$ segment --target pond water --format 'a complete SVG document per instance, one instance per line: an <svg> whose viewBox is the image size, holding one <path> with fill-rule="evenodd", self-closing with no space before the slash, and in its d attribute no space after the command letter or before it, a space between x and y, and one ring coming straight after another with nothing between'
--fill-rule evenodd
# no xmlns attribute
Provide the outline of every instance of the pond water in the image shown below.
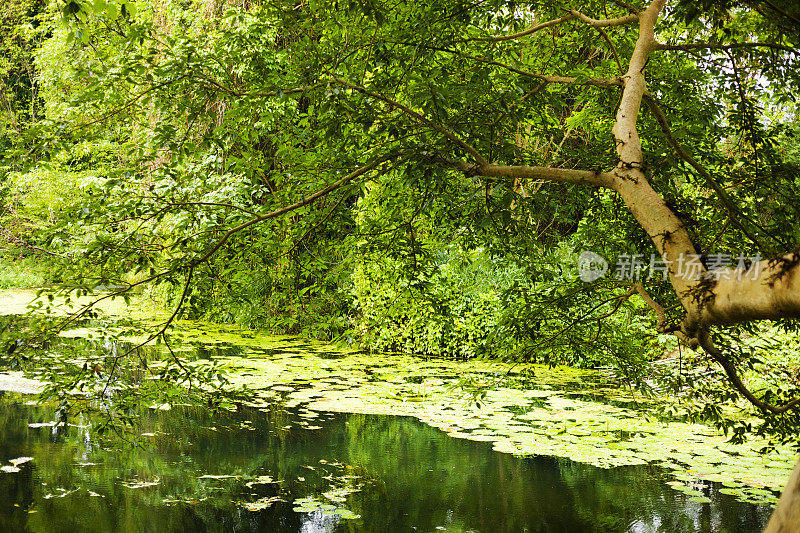
<svg viewBox="0 0 800 533"><path fill-rule="evenodd" d="M493 451L490 443L457 439L408 417L353 414L317 415L313 427L301 423L309 416L304 411L278 408L212 413L206 409L175 407L168 411L146 410L143 414L143 446L128 446L122 452L98 448L77 418L67 427L53 427L52 409L26 404L24 397L6 392L0 401L0 459L10 472L0 473L0 531L95 532L259 531L312 532L391 531L561 532L684 531L759 532L769 516L770 506L741 503L710 485L705 491L711 503L699 503L665 485L663 472L651 466L632 466L603 469L558 458L524 458Z"/></svg>
<svg viewBox="0 0 800 533"><path fill-rule="evenodd" d="M137 411L138 424L121 445L98 440L89 419L72 416L66 425L56 425L54 405L36 405L28 394L38 383L0 373L0 392L0 532L211 531L364 532L382 531L531 532L761 532L795 459L790 449L763 456L756 451L764 444L755 437L741 445L732 444L712 428L661 417L662 405L622 395L594 372L565 368L524 367L492 361L453 361L400 355L366 354L288 337L268 337L226 326L183 322L171 332L172 347L187 363L215 360L228 364L235 385L246 385L258 393L250 407L219 411L183 404L180 397ZM79 365L86 361L103 367L143 330L114 315L85 322L47 345L47 350ZM89 333L125 328L122 343L88 339ZM0 293L0 314L20 314L26 293L9 304ZM153 365L166 353L155 346L142 355ZM461 387L465 381L483 391L478 403ZM30 359L29 376L37 377L36 358Z"/></svg>

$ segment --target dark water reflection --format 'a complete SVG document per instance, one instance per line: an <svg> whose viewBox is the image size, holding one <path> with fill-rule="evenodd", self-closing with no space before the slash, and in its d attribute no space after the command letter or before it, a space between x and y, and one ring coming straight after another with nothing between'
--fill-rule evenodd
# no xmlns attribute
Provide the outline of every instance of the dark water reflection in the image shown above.
<svg viewBox="0 0 800 533"><path fill-rule="evenodd" d="M519 458L493 452L488 444L451 438L438 430L408 418L358 415L335 415L303 420L301 412L247 410L214 414L203 409L183 408L145 413L142 441L153 443L149 448L131 447L120 453L94 446L85 428L73 426L61 431L49 426L32 427L28 424L53 420L49 410L23 404L24 397L7 395L0 400L0 462L8 466L11 459L31 455L34 460L19 465L20 472L0 473L0 532L138 532L267 531L316 532L395 531L558 532L683 531L736 532L761 531L771 509L742 503L707 487L711 503L697 503L668 487L657 468L625 467L606 470L554 458ZM352 520L321 512L295 512L293 500L310 496L326 501L322 493L344 488L360 488L359 492L337 494L345 500L336 504L361 516ZM254 512L252 502L274 497L284 500ZM256 476L268 476L280 483L246 485ZM203 474L243 476L218 479L199 479ZM152 484L132 488L122 482Z"/></svg>

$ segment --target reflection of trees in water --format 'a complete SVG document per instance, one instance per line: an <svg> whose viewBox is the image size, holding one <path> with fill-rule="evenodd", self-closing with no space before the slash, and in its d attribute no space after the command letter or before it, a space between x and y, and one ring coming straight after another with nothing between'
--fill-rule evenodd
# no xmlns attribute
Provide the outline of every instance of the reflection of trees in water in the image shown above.
<svg viewBox="0 0 800 533"><path fill-rule="evenodd" d="M691 501L689 497L677 491L666 489L660 470L647 465L623 468L636 473L629 476L618 475L616 469L589 471L567 460L559 460L562 479L577 495L574 504L576 513L586 520L605 520L605 528L597 531L665 531L711 531L718 532L761 531L772 510L769 506L757 506L738 503L732 497L718 493L719 487L708 483L704 490L711 499L711 503L699 503Z"/></svg>
<svg viewBox="0 0 800 533"><path fill-rule="evenodd" d="M492 531L626 531L634 523L657 526L652 531L760 531L771 509L742 504L727 496L712 495L712 505L697 504L665 485L658 469L647 466L602 469L558 458L522 458L492 452L490 444L447 438L438 430L406 418L351 415L348 419L349 463L361 465L371 478L373 488L354 494L348 505L354 512L378 520L370 523L377 530L392 530L393 514L380 510L395 507L408 514L410 523L426 531L442 525L453 531L462 521L465 530ZM372 446L358 445L369 440Z"/></svg>
<svg viewBox="0 0 800 533"><path fill-rule="evenodd" d="M21 466L21 473L0 475L0 531L141 531L158 526L158 531L292 531L325 532L339 530L372 531L417 530L480 531L755 531L766 521L768 510L736 502L733 498L712 494L712 504L696 504L660 481L658 470L646 466L602 469L554 458L520 458L493 452L490 444L452 438L411 418L367 415L333 415L313 421L323 429L308 432L298 425L299 413L281 410L220 412L176 406L170 411L143 411L141 432L153 435L136 444L114 450L98 447L85 427L70 426L55 436L51 427L29 428L28 423L53 421L53 410L21 404L22 396L5 396L0 411L0 460L31 454L36 459ZM294 513L294 499L309 496L322 500L331 487L355 489L341 505L362 517L350 521L321 511ZM255 513L238 504L276 496L284 500ZM249 479L267 474L282 483L246 486ZM198 479L202 474L243 476L223 479ZM141 484L140 488L124 487L121 480ZM87 421L70 421L86 427Z"/></svg>
<svg viewBox="0 0 800 533"><path fill-rule="evenodd" d="M341 517L334 515L327 515L320 511L316 511L309 513L303 518L303 522L300 529L300 533L332 533L341 521Z"/></svg>

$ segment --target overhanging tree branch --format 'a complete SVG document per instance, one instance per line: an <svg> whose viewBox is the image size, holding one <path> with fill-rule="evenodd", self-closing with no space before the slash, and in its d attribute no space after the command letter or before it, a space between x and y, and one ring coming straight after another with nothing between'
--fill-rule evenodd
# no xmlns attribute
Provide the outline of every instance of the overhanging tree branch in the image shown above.
<svg viewBox="0 0 800 533"><path fill-rule="evenodd" d="M464 141L444 126L433 121L418 112L413 110L407 106L382 94L367 90L363 87L349 82L333 75L330 76L338 83L363 94L382 101L404 112L404 113L418 121L431 127L455 143L475 158L476 162L481 165L489 164L487 162L477 149Z"/></svg>
<svg viewBox="0 0 800 533"><path fill-rule="evenodd" d="M5 227L0 224L0 235L8 241L16 244L20 246L52 256L62 258L67 257L62 254L31 244L16 235Z"/></svg>
<svg viewBox="0 0 800 533"><path fill-rule="evenodd" d="M707 185L714 191L729 214L730 220L763 252L769 254L774 253L772 249L763 243L742 223L741 219L745 220L779 243L773 236L753 220L739 210L734 204L726 192L717 182L713 175L684 149L674 136L665 115L653 97L645 94L644 100L663 132L667 141L679 157L687 163L704 178Z"/></svg>
<svg viewBox="0 0 800 533"><path fill-rule="evenodd" d="M794 22L796 24L800 25L800 19L799 19L778 6L771 0L762 0L765 4L778 13Z"/></svg>
<svg viewBox="0 0 800 533"><path fill-rule="evenodd" d="M233 96L240 97L256 97L260 98L272 97L287 94L292 94L303 93L317 86L318 85L311 85L304 87L299 87L281 90L276 90L264 92L242 92L225 86L208 76L201 74L194 74L199 79L204 80L220 91Z"/></svg>
<svg viewBox="0 0 800 533"><path fill-rule="evenodd" d="M603 28L598 26L596 29L607 43L615 61L618 67L620 73L624 72L622 64L616 48L610 38L608 34Z"/></svg>
<svg viewBox="0 0 800 533"><path fill-rule="evenodd" d="M467 39L467 41L473 41L496 42L519 39L537 32L548 27L554 26L568 21L577 19L591 26L600 28L625 25L638 21L638 15L634 13L621 17L613 19L593 19L576 10L570 10L567 14L559 18L537 24L525 30L513 34L487 37L478 37Z"/></svg>
<svg viewBox="0 0 800 533"><path fill-rule="evenodd" d="M613 172L597 172L584 170L534 166L484 164L486 165L471 165L465 162L458 162L446 161L449 165L466 174L493 177L508 178L525 180L530 179L569 183L599 187L612 188Z"/></svg>
<svg viewBox="0 0 800 533"><path fill-rule="evenodd" d="M263 221L275 218L311 204L333 191L338 189L355 179L378 167L381 163L401 156L400 152L396 152L376 158L370 163L361 167L336 181L295 203L255 217L228 230L221 237L209 250L200 257L190 262L187 268L193 268L205 262L225 244L231 236L246 228Z"/></svg>
<svg viewBox="0 0 800 533"><path fill-rule="evenodd" d="M762 400L753 394L742 381L738 374L735 366L728 356L714 344L707 329L705 329L699 332L697 339L703 350L711 356L724 370L729 380L736 390L742 394L749 402L765 413L780 414L787 412L800 406L800 398L795 399L781 405L776 406Z"/></svg>
<svg viewBox="0 0 800 533"><path fill-rule="evenodd" d="M135 95L124 104L108 112L96 119L83 123L77 125L76 128L83 128L102 122L114 116L131 107L139 101L143 97L152 92L165 87L183 79L190 77L191 73L187 73L172 79L170 79L152 86L149 88Z"/></svg>
<svg viewBox="0 0 800 533"><path fill-rule="evenodd" d="M570 13L577 19L595 28L601 28L619 26L635 23L639 21L639 15L635 13L612 19L593 19L576 10L570 10Z"/></svg>
<svg viewBox="0 0 800 533"><path fill-rule="evenodd" d="M799 51L795 48L775 43L733 43L725 44L703 43L699 42L697 43L688 43L671 45L660 43L656 44L656 50L670 50L681 51L702 49L719 50L727 50L747 48L767 48L797 53Z"/></svg>
<svg viewBox="0 0 800 533"><path fill-rule="evenodd" d="M521 69L505 63L467 54L461 51L448 48L424 44L403 42L398 44L421 47L428 49L435 50L460 56L473 61L496 66L517 74L537 79L547 83L584 85L602 87L623 87L623 82L621 78L596 78L580 79L573 77L541 74ZM616 58L616 52L613 48L613 44L609 41L613 52ZM599 28L603 35L607 37L606 33Z"/></svg>
<svg viewBox="0 0 800 533"><path fill-rule="evenodd" d="M466 39L466 41L498 42L502 41L519 39L532 34L548 27L554 26L573 19L576 17L570 13L559 18L537 24L525 30L513 34L488 37L478 37Z"/></svg>

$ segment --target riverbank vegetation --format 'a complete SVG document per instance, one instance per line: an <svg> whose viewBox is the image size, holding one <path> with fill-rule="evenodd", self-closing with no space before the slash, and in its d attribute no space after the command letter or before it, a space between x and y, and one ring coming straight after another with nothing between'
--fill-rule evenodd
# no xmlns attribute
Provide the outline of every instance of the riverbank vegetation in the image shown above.
<svg viewBox="0 0 800 533"><path fill-rule="evenodd" d="M667 390L684 398L695 416L712 422L741 441L754 432L797 445L800 406L797 322L800 312L800 195L798 123L800 12L791 0L696 2L656 0L648 4L595 0L578 5L558 0L533 3L498 0L476 3L231 1L15 0L1 7L2 39L0 133L4 284L51 286L57 293L127 297L141 290L170 310L147 341L163 338L175 318L198 318L331 341L376 352L404 352L464 359L491 357L521 363L603 367L639 391ZM23 341L7 330L7 358L13 362ZM75 320L93 311L89 305L75 309Z"/></svg>

